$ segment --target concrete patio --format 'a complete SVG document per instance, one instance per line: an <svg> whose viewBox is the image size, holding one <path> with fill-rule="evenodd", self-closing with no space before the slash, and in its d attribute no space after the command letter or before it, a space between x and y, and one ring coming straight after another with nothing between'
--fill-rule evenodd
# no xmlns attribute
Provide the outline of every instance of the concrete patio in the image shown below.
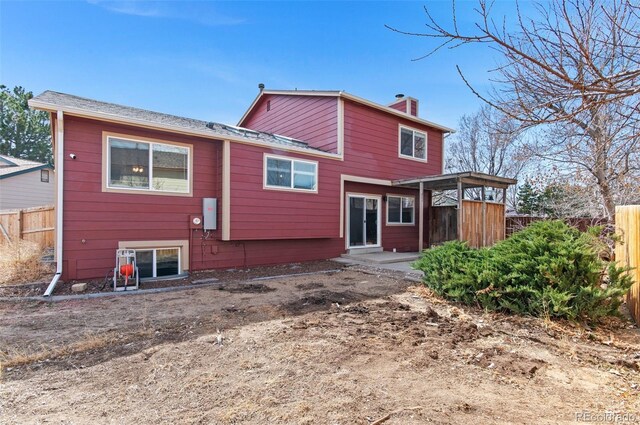
<svg viewBox="0 0 640 425"><path fill-rule="evenodd" d="M361 254L354 253L344 254L334 260L341 263L351 265L358 265L367 266L380 269L395 271L404 272L407 278L417 281L421 281L423 276L422 271L412 269L410 264L419 258L420 254L417 252L407 252L403 253L382 251L382 252L365 253Z"/></svg>

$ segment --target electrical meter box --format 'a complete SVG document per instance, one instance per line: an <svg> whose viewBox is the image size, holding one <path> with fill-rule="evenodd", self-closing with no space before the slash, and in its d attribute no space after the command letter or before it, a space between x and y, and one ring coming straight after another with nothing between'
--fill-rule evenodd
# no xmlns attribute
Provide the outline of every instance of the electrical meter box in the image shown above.
<svg viewBox="0 0 640 425"><path fill-rule="evenodd" d="M217 230L217 198L203 198L203 230Z"/></svg>

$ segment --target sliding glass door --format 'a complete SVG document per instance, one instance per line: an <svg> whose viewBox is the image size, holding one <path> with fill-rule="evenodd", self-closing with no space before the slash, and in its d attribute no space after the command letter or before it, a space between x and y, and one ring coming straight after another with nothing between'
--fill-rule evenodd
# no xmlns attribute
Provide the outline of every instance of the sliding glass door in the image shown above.
<svg viewBox="0 0 640 425"><path fill-rule="evenodd" d="M348 195L348 219L349 229L348 231L349 239L348 243L349 247L373 247L380 246L380 213L379 209L380 203L380 198L376 197L370 197L363 195Z"/></svg>

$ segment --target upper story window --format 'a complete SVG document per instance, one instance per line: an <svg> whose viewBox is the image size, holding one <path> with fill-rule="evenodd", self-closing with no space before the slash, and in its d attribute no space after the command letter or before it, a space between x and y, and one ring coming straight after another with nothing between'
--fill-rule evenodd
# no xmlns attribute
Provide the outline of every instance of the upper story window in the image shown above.
<svg viewBox="0 0 640 425"><path fill-rule="evenodd" d="M124 189L145 191L157 193L189 194L191 186L191 150L190 146L134 139L117 136L107 136L107 178L106 185L107 189Z"/></svg>
<svg viewBox="0 0 640 425"><path fill-rule="evenodd" d="M294 159L283 157L269 156L265 156L265 178L264 183L265 187L270 188L286 189L317 192L317 180L318 170L317 162Z"/></svg>
<svg viewBox="0 0 640 425"><path fill-rule="evenodd" d="M414 197L387 195L387 224L403 224L414 225L414 213L415 201Z"/></svg>
<svg viewBox="0 0 640 425"><path fill-rule="evenodd" d="M49 170L41 170L41 182L48 183L49 183L50 180L49 175Z"/></svg>
<svg viewBox="0 0 640 425"><path fill-rule="evenodd" d="M427 134L407 127L400 127L399 146L399 156L403 158L407 158L425 161L427 160Z"/></svg>

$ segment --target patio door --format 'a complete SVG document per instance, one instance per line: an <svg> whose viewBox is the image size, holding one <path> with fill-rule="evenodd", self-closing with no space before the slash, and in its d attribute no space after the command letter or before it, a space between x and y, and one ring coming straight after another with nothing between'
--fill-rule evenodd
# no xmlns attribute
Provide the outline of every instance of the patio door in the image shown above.
<svg viewBox="0 0 640 425"><path fill-rule="evenodd" d="M374 197L363 195L348 195L348 222L349 226L348 233L348 245L350 248L361 247L380 247L380 201L380 197Z"/></svg>

